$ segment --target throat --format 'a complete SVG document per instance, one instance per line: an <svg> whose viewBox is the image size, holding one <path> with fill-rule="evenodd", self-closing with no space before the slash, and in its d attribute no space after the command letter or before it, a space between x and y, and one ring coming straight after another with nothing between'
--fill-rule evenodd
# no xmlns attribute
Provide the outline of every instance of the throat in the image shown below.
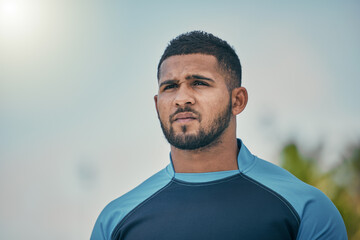
<svg viewBox="0 0 360 240"><path fill-rule="evenodd" d="M233 170L238 170L237 156L239 150L235 139L234 143L229 145L224 146L222 142L219 144L210 148L205 149L201 150L200 149L194 150L182 150L171 146L171 157L175 172L180 173L194 173L213 172Z"/></svg>

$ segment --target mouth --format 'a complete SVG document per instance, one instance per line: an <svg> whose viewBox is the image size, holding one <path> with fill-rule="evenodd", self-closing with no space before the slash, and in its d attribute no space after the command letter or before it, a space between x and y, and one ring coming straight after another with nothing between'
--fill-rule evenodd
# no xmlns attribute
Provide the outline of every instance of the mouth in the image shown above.
<svg viewBox="0 0 360 240"><path fill-rule="evenodd" d="M173 121L174 122L181 123L185 123L190 122L197 119L197 118L193 113L189 112L181 112L183 113L179 113L174 116Z"/></svg>

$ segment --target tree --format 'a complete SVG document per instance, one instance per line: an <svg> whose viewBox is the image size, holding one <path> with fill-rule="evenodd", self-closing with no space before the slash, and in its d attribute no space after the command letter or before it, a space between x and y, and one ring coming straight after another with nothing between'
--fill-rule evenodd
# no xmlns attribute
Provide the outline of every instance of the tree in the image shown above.
<svg viewBox="0 0 360 240"><path fill-rule="evenodd" d="M295 143L288 143L283 149L281 153L281 166L289 171L303 181L321 190L331 199L338 209L344 220L346 226L349 239L352 240L360 239L360 144L351 146L347 148L348 156L343 158L338 166L335 167L326 172L320 171L319 161L310 157L305 157L301 155Z"/></svg>

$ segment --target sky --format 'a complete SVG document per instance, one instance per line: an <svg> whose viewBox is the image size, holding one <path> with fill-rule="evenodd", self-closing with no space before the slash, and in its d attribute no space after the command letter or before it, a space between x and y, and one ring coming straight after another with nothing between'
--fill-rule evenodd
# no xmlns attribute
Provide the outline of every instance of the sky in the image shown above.
<svg viewBox="0 0 360 240"><path fill-rule="evenodd" d="M0 0L0 239L88 239L98 214L107 203L133 188L169 163L169 146L162 134L152 98L157 92L156 68L163 51L171 39L184 32L195 30L205 30L227 41L237 51L243 68L243 85L249 92L249 101L245 111L238 116L237 135L254 154L278 165L281 149L288 141L296 141L302 151L309 152L322 145L321 162L323 169L334 167L342 160L346 145L360 142L360 66L360 3L356 1L264 1L173 1L120 1Z"/></svg>

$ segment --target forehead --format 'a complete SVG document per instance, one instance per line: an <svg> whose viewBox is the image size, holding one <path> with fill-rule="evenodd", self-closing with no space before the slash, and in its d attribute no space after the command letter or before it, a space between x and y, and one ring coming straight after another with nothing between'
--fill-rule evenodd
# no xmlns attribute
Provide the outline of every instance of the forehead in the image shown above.
<svg viewBox="0 0 360 240"><path fill-rule="evenodd" d="M222 74L218 66L217 60L214 56L210 55L200 54L190 54L186 55L178 55L172 56L163 61L160 67L159 82L166 80L173 79L184 78L188 75L195 74L199 74L206 75L206 77L216 78L222 78Z"/></svg>

